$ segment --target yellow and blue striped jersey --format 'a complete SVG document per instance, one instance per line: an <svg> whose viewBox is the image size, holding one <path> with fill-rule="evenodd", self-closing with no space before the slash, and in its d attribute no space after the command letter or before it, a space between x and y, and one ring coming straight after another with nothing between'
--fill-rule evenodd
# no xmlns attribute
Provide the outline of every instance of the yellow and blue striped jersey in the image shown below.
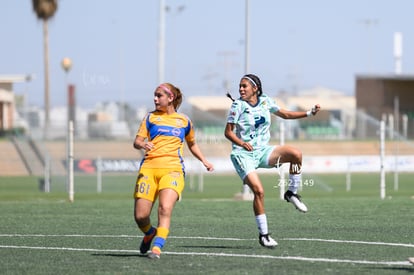
<svg viewBox="0 0 414 275"><path fill-rule="evenodd" d="M184 170L183 149L184 139L188 142L195 142L195 136L193 126L191 120L186 115L179 113L167 114L163 112L154 111L148 113L144 119L143 119L136 135L142 137L146 138L154 144L154 148L146 153L141 163L141 167L150 168L176 168Z"/></svg>

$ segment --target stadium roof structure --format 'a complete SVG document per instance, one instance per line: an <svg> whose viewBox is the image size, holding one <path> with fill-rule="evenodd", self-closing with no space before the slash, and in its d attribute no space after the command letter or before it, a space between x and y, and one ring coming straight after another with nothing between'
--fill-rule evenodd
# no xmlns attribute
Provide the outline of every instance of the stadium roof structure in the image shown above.
<svg viewBox="0 0 414 275"><path fill-rule="evenodd" d="M30 81L31 77L24 75L0 75L0 130L8 130L13 128L14 116L14 104L13 83L19 82Z"/></svg>
<svg viewBox="0 0 414 275"><path fill-rule="evenodd" d="M12 93L13 91L13 85L14 83L23 82L27 82L31 81L34 77L34 75L28 74L24 75L0 75L0 88L3 89L3 92L7 92Z"/></svg>
<svg viewBox="0 0 414 275"><path fill-rule="evenodd" d="M207 124L224 124L226 120L227 115L232 103L232 101L224 95L222 96L196 96L188 97L187 101L191 107L191 116L193 121L197 121L198 124L202 123ZM278 99L274 98L276 102L280 107L285 108L286 104Z"/></svg>
<svg viewBox="0 0 414 275"><path fill-rule="evenodd" d="M350 96L338 91L322 87L316 87L311 89L299 91L299 95L284 97L282 101L279 97L272 97L281 108L291 110L299 110L303 111L308 110L316 104L319 104L326 115L319 115L319 120L328 120L330 111L353 112L356 107L356 100L354 96ZM193 120L199 122L216 124L225 122L232 101L224 95L222 96L196 96L188 97L187 102L191 107L191 115Z"/></svg>
<svg viewBox="0 0 414 275"><path fill-rule="evenodd" d="M13 88L13 84L17 82L21 82L28 81L31 79L31 75L0 75L0 104L5 103L13 103L14 101Z"/></svg>
<svg viewBox="0 0 414 275"><path fill-rule="evenodd" d="M359 78L368 79L375 79L394 80L414 80L414 74L402 73L404 74L360 74L356 75L356 79L361 79Z"/></svg>
<svg viewBox="0 0 414 275"><path fill-rule="evenodd" d="M198 109L202 111L220 110L224 110L228 111L230 108L232 103L230 99L224 95L222 96L193 96L188 98L188 102L192 107L196 107ZM286 104L279 99L277 98L273 98L276 102L281 108L285 108Z"/></svg>
<svg viewBox="0 0 414 275"><path fill-rule="evenodd" d="M356 107L356 98L353 96L346 95L341 92L334 90L322 87L317 87L310 89L301 91L298 96L289 97L287 101L289 106L295 106L301 110L307 110L316 104L320 104L321 108L325 110L341 110L345 109L350 110L354 110Z"/></svg>
<svg viewBox="0 0 414 275"><path fill-rule="evenodd" d="M30 75L0 75L0 83L9 83L24 82L29 81L35 76L28 74Z"/></svg>
<svg viewBox="0 0 414 275"><path fill-rule="evenodd" d="M299 95L287 97L283 100L277 97L272 97L280 107L286 109L292 109L296 108L300 110L307 110L316 104L320 104L324 110L338 110L343 109L354 110L356 107L356 100L354 96L345 95L345 94L339 91L321 87L316 87L314 88L300 91ZM231 105L231 101L224 95L222 96L193 96L188 98L188 102L194 109L194 107L201 111L205 111L206 112L214 110L228 110Z"/></svg>

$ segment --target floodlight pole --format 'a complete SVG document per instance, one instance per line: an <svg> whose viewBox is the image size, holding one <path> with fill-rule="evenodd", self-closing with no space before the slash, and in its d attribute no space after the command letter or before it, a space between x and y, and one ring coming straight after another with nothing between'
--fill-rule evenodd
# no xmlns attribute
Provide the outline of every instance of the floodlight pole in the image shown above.
<svg viewBox="0 0 414 275"><path fill-rule="evenodd" d="M66 57L62 59L61 64L62 67L65 72L65 89L66 89L65 93L68 93L67 112L67 127L68 133L66 142L67 144L67 155L66 184L66 188L69 194L69 201L73 203L73 122L70 117L70 107L71 109L69 98L68 74L72 67L72 62L70 58ZM72 139L70 138L72 134Z"/></svg>
<svg viewBox="0 0 414 275"><path fill-rule="evenodd" d="M248 74L250 69L249 66L249 0L245 0L245 37L244 41L245 45L245 55L244 74ZM242 195L243 197L247 195L248 196L250 192L251 194L251 190L247 185L243 184ZM227 80L226 83L227 85Z"/></svg>
<svg viewBox="0 0 414 275"><path fill-rule="evenodd" d="M44 192L49 193L50 193L50 160L50 156L46 154L45 159L44 177Z"/></svg>
<svg viewBox="0 0 414 275"><path fill-rule="evenodd" d="M98 156L96 165L97 167L97 193L102 193L102 158L99 156Z"/></svg>
<svg viewBox="0 0 414 275"><path fill-rule="evenodd" d="M394 190L398 192L399 182L398 163L399 162L398 158L399 152L399 135L400 137L399 128L399 97L395 95L394 100L394 111L395 125L396 135L395 133L396 139L394 140L395 144L395 159L394 178Z"/></svg>
<svg viewBox="0 0 414 275"><path fill-rule="evenodd" d="M395 157L394 180L394 190L398 192L399 186L398 160L399 150L399 142L400 136L399 125L400 121L399 114L399 97L395 95L394 100L394 114L396 135L395 144ZM399 76L402 72L402 67L403 41L402 32L394 32L394 47L395 69L395 74Z"/></svg>
<svg viewBox="0 0 414 275"><path fill-rule="evenodd" d="M44 100L45 116L44 135L44 139L47 140L49 139L50 123L50 91L49 70L49 50L48 29L48 21L43 19L44 44L44 83L45 87L44 88L45 93Z"/></svg>
<svg viewBox="0 0 414 275"><path fill-rule="evenodd" d="M346 181L346 190L348 193L351 189L351 165L350 158L348 155L347 160L347 164Z"/></svg>
<svg viewBox="0 0 414 275"><path fill-rule="evenodd" d="M285 186L287 182L285 179L285 175L284 171L283 166L282 164L278 164L281 165L276 169L279 169L279 173L280 179L279 178L280 195L280 199L283 200L284 200ZM284 121L281 121L280 124L280 146L283 146L285 143L285 125Z"/></svg>
<svg viewBox="0 0 414 275"><path fill-rule="evenodd" d="M250 52L249 45L249 0L246 0L245 3L245 66L244 71L245 69L245 74L248 74L250 69L249 66L250 66L249 61L249 50Z"/></svg>
<svg viewBox="0 0 414 275"><path fill-rule="evenodd" d="M395 74L399 75L400 74L402 73L402 59L403 45L402 47L403 40L402 33L400 32L395 32L394 35L394 48L395 68Z"/></svg>
<svg viewBox="0 0 414 275"><path fill-rule="evenodd" d="M74 166L73 145L73 141L74 131L73 122L71 119L68 124L68 152L67 163L68 177L69 191L68 189L69 196L69 200L70 202L74 202L74 172L73 174Z"/></svg>
<svg viewBox="0 0 414 275"><path fill-rule="evenodd" d="M385 198L385 185L386 187L385 178L385 169L384 165L385 153L385 121L383 120L381 120L380 125L380 198L383 199Z"/></svg>
<svg viewBox="0 0 414 275"><path fill-rule="evenodd" d="M372 43L372 34L370 30L369 31L370 27L378 24L378 20L376 19L364 19L363 21L362 19L362 24L364 24L369 32L368 35L368 55L367 53L368 61L368 72L371 73L372 73Z"/></svg>
<svg viewBox="0 0 414 275"><path fill-rule="evenodd" d="M159 28L158 49L158 84L162 83L164 82L165 60L165 10L166 8L165 4L165 0L160 0L159 3L160 3L159 12Z"/></svg>

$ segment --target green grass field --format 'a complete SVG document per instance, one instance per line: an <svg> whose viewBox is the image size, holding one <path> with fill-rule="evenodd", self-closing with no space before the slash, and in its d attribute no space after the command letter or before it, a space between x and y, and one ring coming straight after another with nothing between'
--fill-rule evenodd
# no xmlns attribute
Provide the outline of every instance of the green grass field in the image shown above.
<svg viewBox="0 0 414 275"><path fill-rule="evenodd" d="M400 174L398 191L394 190L393 175L387 174L387 199L380 200L379 174L353 174L351 191L346 191L345 175L306 175L303 179L313 183L304 186L301 194L309 209L308 214L299 213L292 205L280 200L277 176L261 175L266 191L266 207L270 231L280 245L274 249L267 249L260 246L257 239L257 231L250 202L233 200L234 194L241 190L240 180L234 175L204 176L203 192L198 192L197 177L191 187L189 181L182 199L175 208L169 237L160 260L154 261L140 255L138 249L142 235L137 229L133 219L133 207L132 192L135 180L134 175L124 176L115 175L103 177L103 193L96 194L96 178L92 176L75 176L75 201L69 204L64 185L64 178L52 178L51 194L38 191L38 178L22 177L0 177L0 257L2 274L333 274L405 274L414 272L414 266L408 263L407 258L414 255L414 191L413 174Z"/></svg>

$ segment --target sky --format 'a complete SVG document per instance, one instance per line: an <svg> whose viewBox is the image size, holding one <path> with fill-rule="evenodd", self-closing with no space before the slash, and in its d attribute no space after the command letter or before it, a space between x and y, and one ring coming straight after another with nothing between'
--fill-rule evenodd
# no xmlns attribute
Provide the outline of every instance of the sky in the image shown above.
<svg viewBox="0 0 414 275"><path fill-rule="evenodd" d="M355 89L355 77L359 74L393 74L395 70L394 45L393 38L395 32L401 32L403 37L402 73L414 75L414 20L412 15L414 0L291 0L287 1L271 0L249 0L249 72L261 77L264 92L272 96L284 91L290 94L320 86L352 95ZM59 0L57 13L49 22L50 94L51 107L66 105L66 87L68 83L75 85L77 105L89 108L102 101L115 101L126 102L135 107L152 104L154 90L158 85L159 1L155 0ZM186 97L201 95L224 96L226 90L237 96L239 80L245 72L245 0L165 0L167 8L165 19L165 61L164 81L178 86ZM34 75L32 82L15 84L15 94L25 94L30 105L44 107L43 26L33 11L31 0L0 0L0 35L0 75ZM73 68L66 74L62 68L61 61L68 56L73 62Z"/></svg>

